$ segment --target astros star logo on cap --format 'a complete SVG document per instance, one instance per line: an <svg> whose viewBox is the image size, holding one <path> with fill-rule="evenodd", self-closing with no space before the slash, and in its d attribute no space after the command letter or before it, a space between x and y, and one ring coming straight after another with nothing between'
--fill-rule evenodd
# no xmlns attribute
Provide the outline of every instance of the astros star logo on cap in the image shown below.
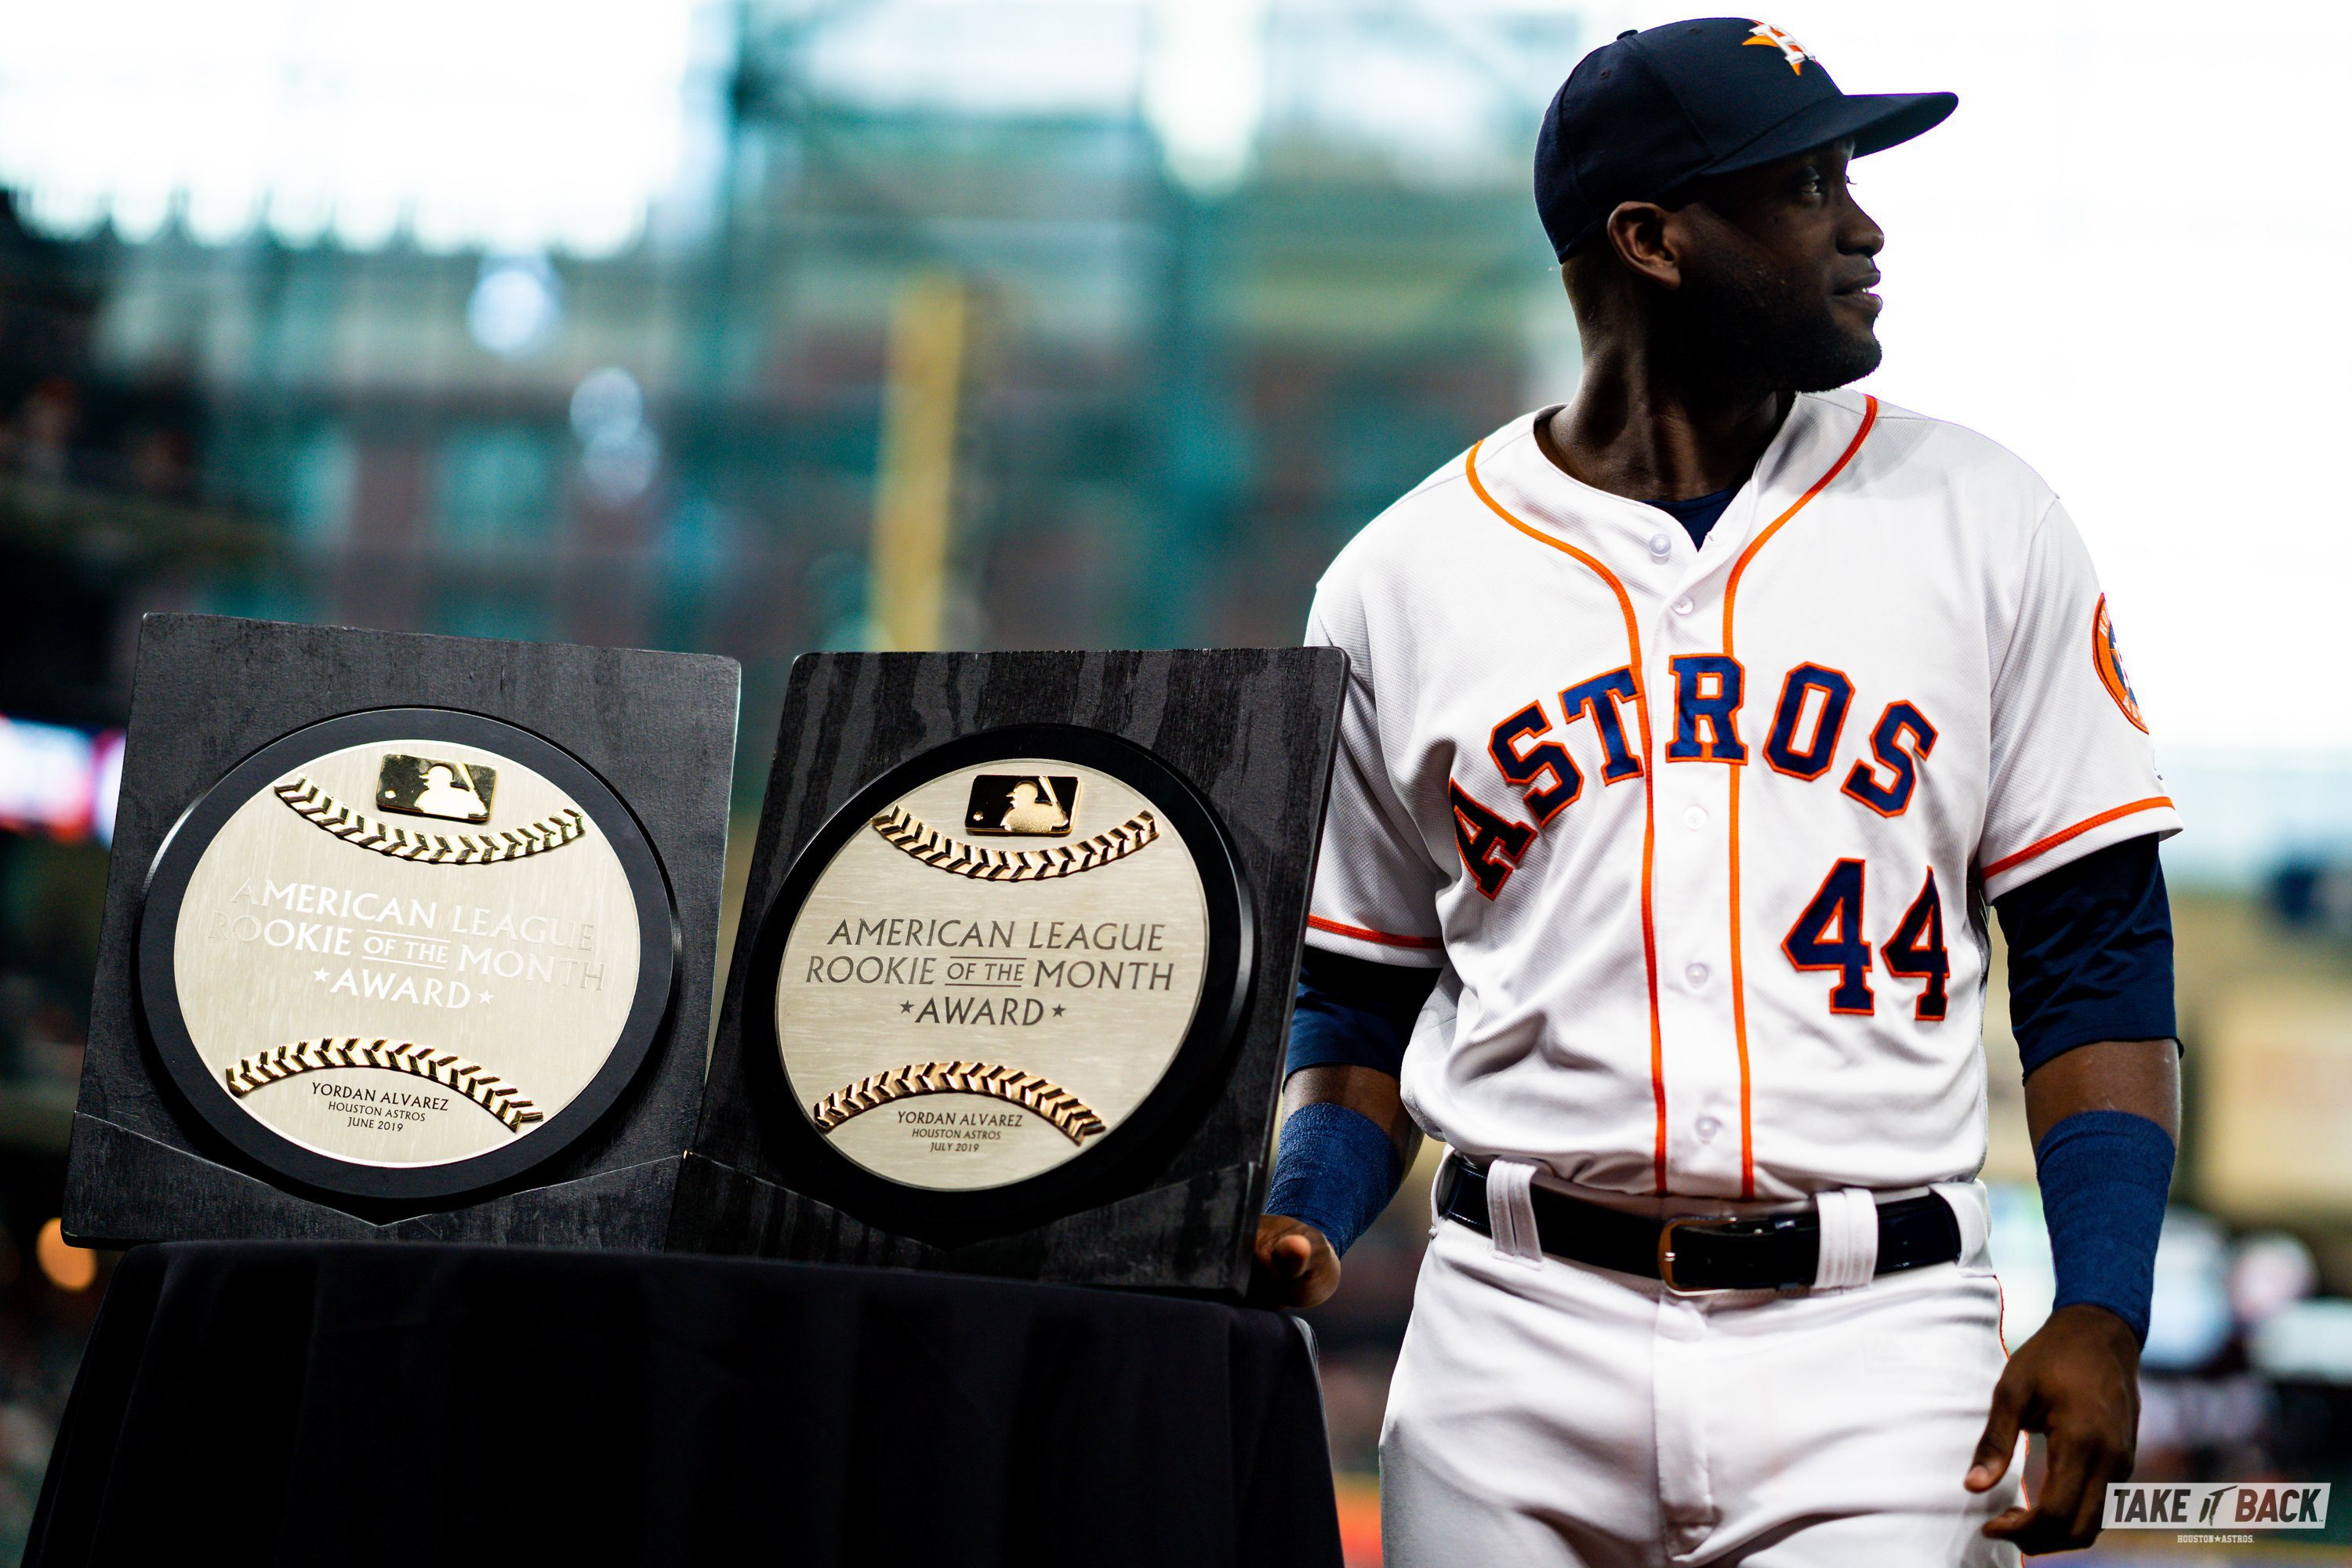
<svg viewBox="0 0 2352 1568"><path fill-rule="evenodd" d="M1759 21L1752 28L1753 36L1742 40L1744 46L1762 45L1778 47L1794 73L1801 75L1802 62L1817 59L1796 40L1780 28Z"/></svg>

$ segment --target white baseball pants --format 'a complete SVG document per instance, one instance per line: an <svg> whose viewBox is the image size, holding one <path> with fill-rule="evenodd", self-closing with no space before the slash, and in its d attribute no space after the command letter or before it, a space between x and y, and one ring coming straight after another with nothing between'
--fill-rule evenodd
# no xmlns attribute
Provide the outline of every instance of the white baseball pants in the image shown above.
<svg viewBox="0 0 2352 1568"><path fill-rule="evenodd" d="M1963 1227L1959 1260L1875 1276L1876 1219L1860 1188L1824 1195L1822 1281L1810 1290L1670 1294L1660 1283L1536 1252L1526 1194L1532 1168L1497 1161L1488 1183L1496 1240L1449 1220L1434 1227L1390 1395L1381 1440L1383 1561L1392 1568L1655 1568L1695 1563L1788 1568L2017 1568L2018 1549L1980 1536L1980 1525L2018 1500L2025 1440L2002 1482L1982 1495L1963 1487L2004 1360L1999 1286L1988 1261L1989 1203L1981 1182L1938 1184ZM1786 1210L1790 1205L1638 1198L1564 1189L1648 1214Z"/></svg>

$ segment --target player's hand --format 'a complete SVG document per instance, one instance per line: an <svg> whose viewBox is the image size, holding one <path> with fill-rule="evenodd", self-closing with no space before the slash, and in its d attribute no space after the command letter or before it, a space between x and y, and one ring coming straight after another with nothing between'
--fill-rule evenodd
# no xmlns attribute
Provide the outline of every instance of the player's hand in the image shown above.
<svg viewBox="0 0 2352 1568"><path fill-rule="evenodd" d="M1268 1214L1258 1220L1249 1299L1261 1305L1301 1309L1318 1306L1335 1291L1340 1276L1340 1258L1320 1230L1297 1219Z"/></svg>
<svg viewBox="0 0 2352 1568"><path fill-rule="evenodd" d="M2060 1308L2009 1361L1996 1388L1989 1419L1964 1485L1979 1493L1997 1484L2011 1460L2020 1430L2047 1433L2047 1460L2042 1486L2032 1507L2011 1507L1982 1526L1983 1536L2011 1541L2028 1554L2078 1549L2091 1544L2099 1532L2108 1483L2128 1479L2135 1464L2139 1406L2139 1348L2125 1321L2102 1307L2081 1304Z"/></svg>

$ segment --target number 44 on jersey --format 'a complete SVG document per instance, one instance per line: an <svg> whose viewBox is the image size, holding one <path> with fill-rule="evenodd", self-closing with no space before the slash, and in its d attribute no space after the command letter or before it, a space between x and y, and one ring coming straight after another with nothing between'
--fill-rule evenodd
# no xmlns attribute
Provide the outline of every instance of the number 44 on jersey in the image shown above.
<svg viewBox="0 0 2352 1568"><path fill-rule="evenodd" d="M1840 858L1790 928L1780 947L1795 969L1835 973L1828 1002L1832 1014L1868 1016L1876 1008L1869 976L1879 958L1892 976L1921 983L1912 1015L1924 1023L1945 1018L1949 969L1939 892L1931 868L1889 938L1874 949L1864 934L1868 878L1863 860ZM1526 800L1532 824L1502 816L1449 781L1458 851L1481 894L1496 899L1539 834L1582 795L1584 774L1559 740L1545 703L1534 702L1504 718L1492 730L1486 751L1504 778ZM1767 766L1807 782L1829 773L1854 696L1848 676L1810 662L1790 671L1783 681L1763 751ZM1738 660L1717 653L1675 657L1674 733L1664 751L1667 761L1746 763L1750 758L1737 727L1747 676ZM1869 731L1867 755L1853 763L1838 786L1843 794L1883 816L1899 816L1908 808L1937 730L1914 703L1900 700L1888 704ZM1623 666L1564 689L1559 698L1559 729L1590 721L1602 744L1604 786L1643 775L1643 763L1629 743L1626 715L1645 725L1632 668Z"/></svg>

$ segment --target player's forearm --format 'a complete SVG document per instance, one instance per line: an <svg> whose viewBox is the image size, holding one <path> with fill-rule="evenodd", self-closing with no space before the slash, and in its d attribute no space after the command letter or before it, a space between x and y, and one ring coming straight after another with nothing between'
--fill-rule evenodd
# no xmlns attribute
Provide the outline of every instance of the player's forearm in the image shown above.
<svg viewBox="0 0 2352 1568"><path fill-rule="evenodd" d="M1325 1064L1300 1068L1286 1079L1281 1134L1265 1205L1268 1216L1281 1216L1310 1226L1328 1242L1334 1256L1343 1254L1388 1205L1400 1186L1419 1135L1404 1110L1395 1075L1360 1065Z"/></svg>
<svg viewBox="0 0 2352 1568"><path fill-rule="evenodd" d="M2104 1307L2144 1340L2152 1297L2154 1259L2176 1158L2181 1110L2169 910L2155 839L2145 836L2101 848L2011 889L1994 902L2009 942L2011 1019L2023 1063L2027 1115L2057 1281L2057 1305Z"/></svg>
<svg viewBox="0 0 2352 1568"><path fill-rule="evenodd" d="M1311 1226L1341 1255L1392 1200L1418 1143L1419 1133L1402 1101L1399 1076L1412 1026L1438 976L1431 969L1399 969L1309 948L1302 958L1299 993L1293 1016L1280 1137L1266 1202L1266 1213Z"/></svg>
<svg viewBox="0 0 2352 1568"><path fill-rule="evenodd" d="M1303 1068L1289 1076L1285 1086L1282 1111L1285 1120L1302 1107L1313 1103L1334 1104L1360 1114L1389 1136L1402 1163L1409 1165L1417 1151L1422 1134L1403 1106L1398 1077L1373 1068L1349 1065L1326 1065Z"/></svg>
<svg viewBox="0 0 2352 1568"><path fill-rule="evenodd" d="M2029 1135L2036 1145L2065 1118L2084 1110L2117 1110L2141 1116L2158 1125L2178 1142L2180 1117L2179 1048L2174 1038L2099 1042L2074 1047L2040 1066L2024 1079Z"/></svg>
<svg viewBox="0 0 2352 1568"><path fill-rule="evenodd" d="M2180 1115L2179 1053L2175 1039L2106 1041L2074 1047L2040 1066L2024 1079L2029 1134L2036 1145L2063 1120L2080 1111L2100 1110L2123 1111L2147 1118L2178 1142Z"/></svg>
<svg viewBox="0 0 2352 1568"><path fill-rule="evenodd" d="M2179 1114L2179 1072L2176 1042L2166 1038L2144 1041L2103 1041L2077 1047L2043 1063L2026 1078L2027 1110L2057 1279L2056 1306L2094 1305L2114 1311L2144 1342L2152 1296L2154 1258L2176 1156Z"/></svg>

